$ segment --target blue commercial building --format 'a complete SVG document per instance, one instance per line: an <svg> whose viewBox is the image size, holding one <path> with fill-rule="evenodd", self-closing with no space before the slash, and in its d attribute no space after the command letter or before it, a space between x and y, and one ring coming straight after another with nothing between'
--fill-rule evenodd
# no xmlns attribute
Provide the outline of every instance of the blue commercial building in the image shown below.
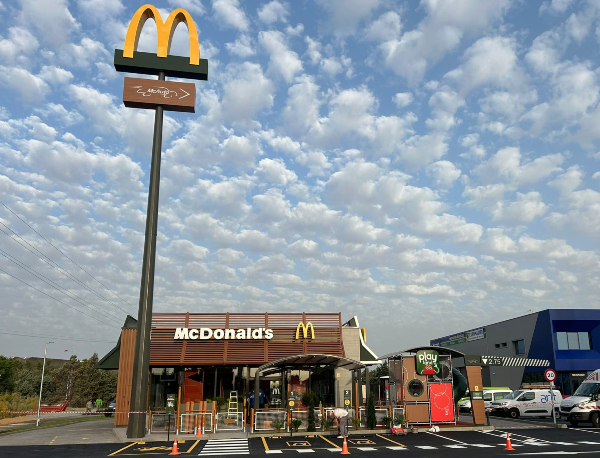
<svg viewBox="0 0 600 458"><path fill-rule="evenodd" d="M548 309L542 311L432 340L431 345L450 347L467 355L484 355L549 360L551 368L557 371L556 387L564 394L572 394L586 377L593 371L600 368L600 310L584 309ZM545 367L511 367L491 366L482 368L483 385L487 387L508 386L512 389L517 389L524 383L532 384L545 382L543 374Z"/></svg>

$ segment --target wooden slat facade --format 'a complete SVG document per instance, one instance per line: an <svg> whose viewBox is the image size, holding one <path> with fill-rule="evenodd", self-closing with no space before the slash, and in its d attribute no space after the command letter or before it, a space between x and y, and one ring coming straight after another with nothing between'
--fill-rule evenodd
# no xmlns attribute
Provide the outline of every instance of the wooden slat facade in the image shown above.
<svg viewBox="0 0 600 458"><path fill-rule="evenodd" d="M130 410L130 406L135 348L137 330L133 329L123 329L121 332L121 341L119 361L118 381L116 403L115 426L122 426L128 424L128 413Z"/></svg>
<svg viewBox="0 0 600 458"><path fill-rule="evenodd" d="M153 313L150 353L150 365L156 367L211 365L261 365L284 357L305 354L326 354L345 357L342 335L341 313L160 313ZM271 340L174 340L175 327L193 329L205 328L218 329L226 329L267 328L272 329L274 335ZM296 330L299 322L314 324L315 339L310 339L310 332L306 340L302 334L296 340Z"/></svg>

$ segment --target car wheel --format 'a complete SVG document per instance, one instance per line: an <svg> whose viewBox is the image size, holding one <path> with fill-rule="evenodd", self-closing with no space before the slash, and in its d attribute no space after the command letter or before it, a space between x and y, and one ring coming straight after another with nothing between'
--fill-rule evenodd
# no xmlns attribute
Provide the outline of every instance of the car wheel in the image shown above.
<svg viewBox="0 0 600 458"><path fill-rule="evenodd" d="M594 428L599 428L600 426L600 414L596 413L594 413L590 416L590 420Z"/></svg>
<svg viewBox="0 0 600 458"><path fill-rule="evenodd" d="M579 423L580 422L576 421L570 420L569 423L570 423L572 427L577 427Z"/></svg>
<svg viewBox="0 0 600 458"><path fill-rule="evenodd" d="M509 417L513 419L518 419L520 414L518 410L516 409L511 409L509 412Z"/></svg>

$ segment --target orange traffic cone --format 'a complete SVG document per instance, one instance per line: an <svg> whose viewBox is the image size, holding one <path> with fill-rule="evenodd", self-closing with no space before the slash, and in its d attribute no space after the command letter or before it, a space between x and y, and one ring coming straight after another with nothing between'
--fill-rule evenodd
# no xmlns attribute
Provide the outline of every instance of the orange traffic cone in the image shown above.
<svg viewBox="0 0 600 458"><path fill-rule="evenodd" d="M345 454L350 454L349 450L348 452L347 438L345 436L344 439L343 446L341 454L347 455Z"/></svg>
<svg viewBox="0 0 600 458"><path fill-rule="evenodd" d="M168 455L179 455L180 453L178 452L177 439L175 439L173 445L171 453Z"/></svg>
<svg viewBox="0 0 600 458"><path fill-rule="evenodd" d="M511 451L515 451L515 450L512 445L509 434L507 432L507 435L506 446L504 450Z"/></svg>
<svg viewBox="0 0 600 458"><path fill-rule="evenodd" d="M202 437L202 428L203 427L199 426L195 429L197 429L196 436L197 437Z"/></svg>

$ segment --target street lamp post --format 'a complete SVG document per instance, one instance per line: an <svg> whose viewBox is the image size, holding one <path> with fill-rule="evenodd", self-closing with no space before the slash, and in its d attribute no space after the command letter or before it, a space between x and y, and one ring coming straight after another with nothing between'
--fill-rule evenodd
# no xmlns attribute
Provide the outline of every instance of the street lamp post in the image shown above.
<svg viewBox="0 0 600 458"><path fill-rule="evenodd" d="M36 426L37 427L39 426L40 418L41 402L43 386L44 377L46 360L47 350L48 344L52 344L55 342L46 342L44 354L43 366L41 379L39 396L38 403L37 417Z"/></svg>

